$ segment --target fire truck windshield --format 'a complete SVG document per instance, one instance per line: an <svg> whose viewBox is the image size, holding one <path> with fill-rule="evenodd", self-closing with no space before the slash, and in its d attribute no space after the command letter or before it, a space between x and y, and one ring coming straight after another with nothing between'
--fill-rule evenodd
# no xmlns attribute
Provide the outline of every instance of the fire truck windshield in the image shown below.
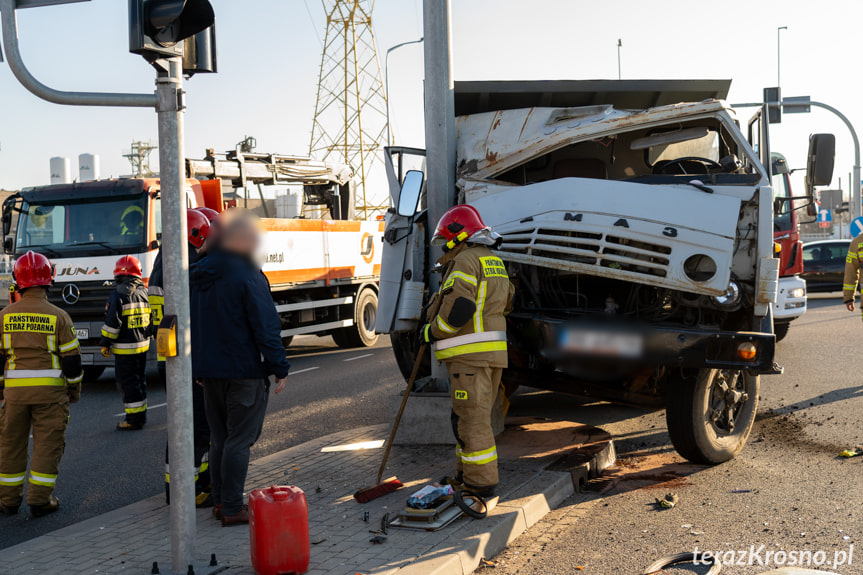
<svg viewBox="0 0 863 575"><path fill-rule="evenodd" d="M61 253L86 251L96 253L128 253L131 248L139 248L146 243L147 212L146 195L141 197L102 201L51 203L23 203L19 219L17 233L17 248L19 252L30 249L38 251Z"/></svg>

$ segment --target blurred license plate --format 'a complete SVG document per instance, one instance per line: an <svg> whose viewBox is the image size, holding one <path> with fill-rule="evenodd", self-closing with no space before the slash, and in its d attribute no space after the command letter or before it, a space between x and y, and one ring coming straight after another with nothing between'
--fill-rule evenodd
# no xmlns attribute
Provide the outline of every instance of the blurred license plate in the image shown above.
<svg viewBox="0 0 863 575"><path fill-rule="evenodd" d="M610 331L601 331L578 329L569 329L564 332L562 339L562 347L565 351L581 354L611 357L638 358L642 356L644 344L643 334L634 333L626 333Z"/></svg>
<svg viewBox="0 0 863 575"><path fill-rule="evenodd" d="M76 337L80 340L84 340L89 339L89 329L87 328L75 328Z"/></svg>

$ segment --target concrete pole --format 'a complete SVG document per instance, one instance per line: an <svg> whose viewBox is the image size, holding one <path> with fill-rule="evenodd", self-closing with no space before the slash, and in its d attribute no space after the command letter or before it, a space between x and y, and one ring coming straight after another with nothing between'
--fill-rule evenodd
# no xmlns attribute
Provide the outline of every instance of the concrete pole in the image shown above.
<svg viewBox="0 0 863 575"><path fill-rule="evenodd" d="M427 197L429 226L435 226L445 211L455 204L455 177L456 155L454 88L452 76L450 27L451 21L450 0L424 0L423 7L425 81L424 85ZM446 389L447 373L436 361L432 361L432 375L438 383L438 389ZM443 253L440 247L430 247L430 264L434 264ZM436 274L431 274L430 290L438 291L441 278Z"/></svg>
<svg viewBox="0 0 863 575"><path fill-rule="evenodd" d="M178 57L165 60L169 70L160 73L157 82L161 201L162 211L164 283L166 287L165 315L177 316L177 357L167 357L167 398L169 451L171 471L171 500L170 511L172 570L176 573L186 573L188 566L194 564L194 546L196 535L194 477L192 386L189 289L188 278L188 250L185 193L185 173L184 164L182 64Z"/></svg>

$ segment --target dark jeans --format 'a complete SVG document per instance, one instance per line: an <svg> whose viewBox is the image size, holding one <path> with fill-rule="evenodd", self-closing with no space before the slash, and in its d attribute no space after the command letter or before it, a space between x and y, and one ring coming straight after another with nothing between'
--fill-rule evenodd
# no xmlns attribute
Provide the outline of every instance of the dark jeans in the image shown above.
<svg viewBox="0 0 863 575"><path fill-rule="evenodd" d="M115 378L123 394L123 400L126 414L125 418L128 423L135 425L143 425L146 421L146 401L147 397L146 372L147 352L128 355L114 355L115 361Z"/></svg>
<svg viewBox="0 0 863 575"><path fill-rule="evenodd" d="M268 400L269 383L267 379L204 379L205 406L211 434L210 439L211 443L209 459L212 484L213 503L223 505L223 515L233 515L241 510L243 503L243 493L250 456L250 449L261 434Z"/></svg>
<svg viewBox="0 0 863 575"><path fill-rule="evenodd" d="M210 489L211 483L208 460L208 454L210 446L210 432L205 409L204 394L203 388L196 383L192 383L193 397L193 426L194 448L194 461L196 481L195 486L196 495ZM166 443L165 462L165 477L166 503L170 504L170 475L168 445ZM161 383L166 386L166 371L165 362L161 361L157 363Z"/></svg>

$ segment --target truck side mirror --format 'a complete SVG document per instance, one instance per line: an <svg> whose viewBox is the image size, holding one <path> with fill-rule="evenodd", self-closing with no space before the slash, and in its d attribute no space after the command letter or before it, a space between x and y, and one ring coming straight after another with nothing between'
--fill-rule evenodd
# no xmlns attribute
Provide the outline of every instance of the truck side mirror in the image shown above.
<svg viewBox="0 0 863 575"><path fill-rule="evenodd" d="M11 210L7 210L9 209L3 211L2 218L2 234L5 238L11 231L12 215Z"/></svg>
<svg viewBox="0 0 863 575"><path fill-rule="evenodd" d="M835 153L835 136L832 134L814 134L810 136L808 156L807 155L806 190L808 196L812 197L816 186L828 185L832 180L834 167Z"/></svg>
<svg viewBox="0 0 863 575"><path fill-rule="evenodd" d="M4 253L10 255L14 254L14 239L11 237L5 237L3 241L3 247Z"/></svg>
<svg viewBox="0 0 863 575"><path fill-rule="evenodd" d="M400 216L407 217L411 217L415 214L418 207L424 179L424 175L422 171L416 170L411 170L405 173L400 192L397 212Z"/></svg>

